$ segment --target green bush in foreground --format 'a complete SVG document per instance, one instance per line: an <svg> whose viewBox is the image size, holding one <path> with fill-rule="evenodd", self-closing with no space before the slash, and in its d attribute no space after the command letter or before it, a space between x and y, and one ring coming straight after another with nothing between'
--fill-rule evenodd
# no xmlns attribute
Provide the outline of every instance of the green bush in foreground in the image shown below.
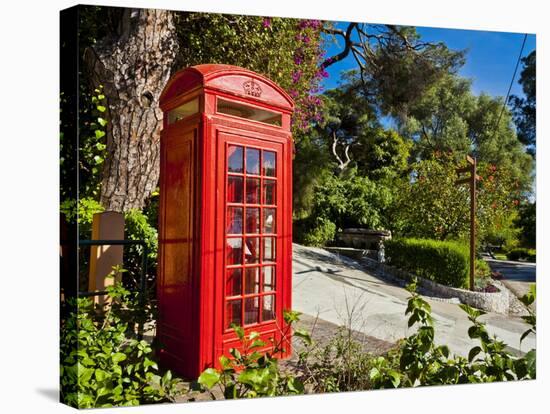
<svg viewBox="0 0 550 414"><path fill-rule="evenodd" d="M117 283L107 288L110 301L102 311L94 309L92 300L85 298L79 298L71 303L73 310L62 324L61 331L61 398L64 403L77 408L86 408L137 405L148 403L173 401L177 392L179 380L173 379L169 370L161 377L156 362L151 358L152 350L146 341L140 340L134 325L142 312L136 295L128 291L121 284Z"/></svg>
<svg viewBox="0 0 550 414"><path fill-rule="evenodd" d="M507 253L507 256L509 260L511 260L516 261L521 259L524 260L531 262L536 262L536 250L534 249L522 248L516 248Z"/></svg>
<svg viewBox="0 0 550 414"><path fill-rule="evenodd" d="M395 239L384 241L386 256L389 264L412 273L418 276L452 287L463 288L467 287L469 272L469 254L468 247L458 242L446 241L441 241L426 239L414 239Z"/></svg>
<svg viewBox="0 0 550 414"><path fill-rule="evenodd" d="M225 399L248 398L270 396L300 394L304 393L304 384L293 375L283 373L278 366L278 360L275 356L283 350L282 345L285 339L289 339L292 324L298 321L299 312L285 311L284 316L287 327L283 333L283 338L280 343L272 343L272 350L268 352L258 352L267 345L260 337L259 333L255 332L245 335L243 327L232 325L241 343L241 350L234 348L230 349L231 358L223 355L219 358L221 369L209 368L202 372L197 381L203 390L209 391L212 397L217 399L211 390L218 386ZM310 344L311 340L307 332L298 329L293 332L294 336L299 337L306 343Z"/></svg>
<svg viewBox="0 0 550 414"><path fill-rule="evenodd" d="M353 338L350 328L342 328L325 346L318 346L304 330L295 330L293 334L302 340L305 347L299 354L296 374L283 373L272 355L256 352L264 343L258 343L259 335L253 332L246 336L241 328L235 328L241 342L243 352L231 349L232 359L224 356L220 358L222 369L207 368L200 376L198 382L204 389L211 390L218 385L226 398L241 398L308 393L335 392L434 385L525 380L536 378L536 350L532 349L523 356L517 357L507 351L506 344L494 336L489 335L484 323L478 319L486 313L463 304L459 306L466 312L471 323L468 333L472 346L467 357L452 355L448 346L435 344L435 328L430 305L416 291L416 281L407 286L410 295L405 313L408 317L408 328L415 328L414 333L399 341L395 347L383 355L375 355L364 352L362 344ZM522 318L531 326L520 338L520 344L528 334L536 334L536 315L528 308L528 315ZM527 307L535 301L536 292L533 284L530 292L520 299ZM298 314L293 312L288 315L297 321Z"/></svg>

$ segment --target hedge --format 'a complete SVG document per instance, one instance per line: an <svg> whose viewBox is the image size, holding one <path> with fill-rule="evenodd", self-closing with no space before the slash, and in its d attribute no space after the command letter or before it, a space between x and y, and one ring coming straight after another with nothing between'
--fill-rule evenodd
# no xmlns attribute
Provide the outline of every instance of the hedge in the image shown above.
<svg viewBox="0 0 550 414"><path fill-rule="evenodd" d="M436 282L445 285L459 288L463 288L467 287L469 278L469 252L467 246L457 242L406 238L408 239L391 239L384 242L386 258L389 264L419 276Z"/></svg>
<svg viewBox="0 0 550 414"><path fill-rule="evenodd" d="M518 260L523 259L530 262L536 262L536 250L534 249L522 248L516 248L507 253L507 256L509 260L517 261Z"/></svg>

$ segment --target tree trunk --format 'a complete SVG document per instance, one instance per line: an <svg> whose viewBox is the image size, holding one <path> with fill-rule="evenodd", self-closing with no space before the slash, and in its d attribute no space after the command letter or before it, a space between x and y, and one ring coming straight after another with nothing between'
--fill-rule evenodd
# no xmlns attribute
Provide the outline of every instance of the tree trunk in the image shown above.
<svg viewBox="0 0 550 414"><path fill-rule="evenodd" d="M158 106L158 100L163 88L169 79L177 50L177 41L172 11L145 9L125 9L121 17L117 32L107 37L97 44L85 51L84 58L94 86L102 85L107 102L107 154L103 168L100 201L107 211L123 212L133 208L142 209L145 200L157 186L159 177L160 132L162 124L162 112Z"/></svg>

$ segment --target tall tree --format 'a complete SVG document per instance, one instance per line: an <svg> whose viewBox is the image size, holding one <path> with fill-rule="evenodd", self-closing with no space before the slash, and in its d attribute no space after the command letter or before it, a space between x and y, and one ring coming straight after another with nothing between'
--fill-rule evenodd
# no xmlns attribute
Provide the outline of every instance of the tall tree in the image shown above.
<svg viewBox="0 0 550 414"><path fill-rule="evenodd" d="M401 132L415 142L413 152L418 159L427 159L435 152L452 152L457 160L468 154L476 156L480 162L490 163L509 170L518 182L520 187L527 192L531 186L532 160L517 137L513 127L511 113L506 108L502 111L503 105L502 98L496 98L483 94L476 96L472 94L469 81L454 75L446 75L430 88L412 107Z"/></svg>
<svg viewBox="0 0 550 414"><path fill-rule="evenodd" d="M536 52L534 49L528 56L522 59L523 67L520 77L519 82L522 86L525 97L523 98L513 95L509 98L512 106L513 116L517 131L518 139L527 146L529 153L534 156L536 151Z"/></svg>
<svg viewBox="0 0 550 414"><path fill-rule="evenodd" d="M162 115L157 103L161 92L170 77L177 51L177 40L173 13L165 10L145 9L108 9L109 15L116 24L108 28L104 37L84 51L84 56L94 87L102 86L107 102L107 155L103 168L100 198L101 203L107 210L118 211L126 211L132 208L142 208L146 197L150 194L157 185L159 174L159 143Z"/></svg>
<svg viewBox="0 0 550 414"><path fill-rule="evenodd" d="M464 64L464 51L452 51L442 42L435 43L423 41L414 27L360 23L351 22L344 30L328 24L324 30L338 40L343 40L342 50L334 56L330 56L321 65L325 68L352 55L358 66L358 76L356 86L362 88L366 97L376 102L383 114L390 114L400 117L406 117L411 104L421 97L426 90L444 75L450 72L454 73Z"/></svg>

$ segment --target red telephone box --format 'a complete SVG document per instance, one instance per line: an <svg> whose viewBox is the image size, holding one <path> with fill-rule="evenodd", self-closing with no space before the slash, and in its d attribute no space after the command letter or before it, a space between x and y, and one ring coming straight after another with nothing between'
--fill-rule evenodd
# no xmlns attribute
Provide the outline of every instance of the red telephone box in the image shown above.
<svg viewBox="0 0 550 414"><path fill-rule="evenodd" d="M290 355L290 342L281 334L286 328L282 312L291 307L292 243L292 160L293 144L289 126L294 102L277 84L256 73L236 66L210 64L191 67L177 72L168 83L159 99L164 115L164 124L161 136L161 162L159 224L159 256L157 286L159 309L157 333L162 347L161 361L184 376L196 377L208 366L218 366L220 356L240 344L230 324L243 326L246 332L257 331L268 344L270 338L285 342L282 357Z"/></svg>

